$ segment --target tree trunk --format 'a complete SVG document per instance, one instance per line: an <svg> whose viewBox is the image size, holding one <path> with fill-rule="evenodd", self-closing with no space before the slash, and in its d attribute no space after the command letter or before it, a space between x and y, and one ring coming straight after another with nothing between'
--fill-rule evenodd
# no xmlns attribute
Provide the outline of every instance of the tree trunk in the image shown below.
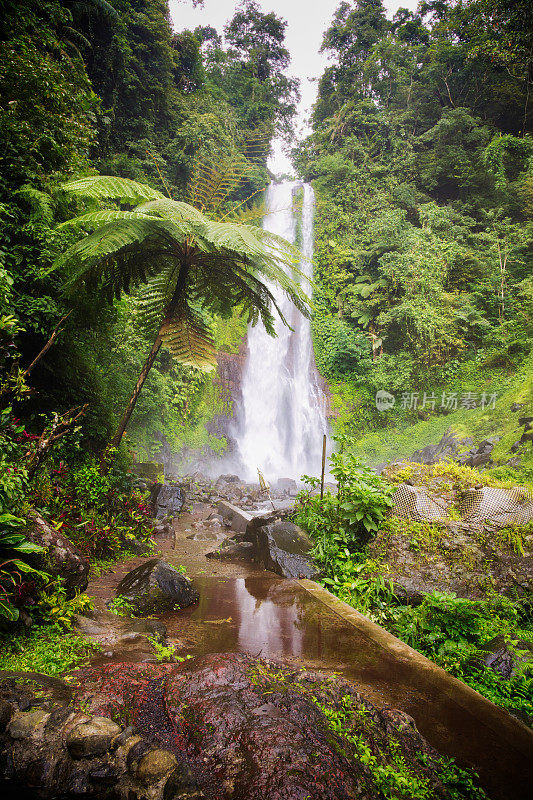
<svg viewBox="0 0 533 800"><path fill-rule="evenodd" d="M183 295L187 280L189 265L185 259L180 268L176 285L173 295L165 311L162 323L150 352L144 364L127 407L121 419L115 434L102 454L100 462L101 469L105 471L110 465L109 451L118 448L130 419L142 388L162 344L161 330L163 329L165 321L172 316Z"/></svg>
<svg viewBox="0 0 533 800"><path fill-rule="evenodd" d="M162 342L160 334L158 333L150 352L143 366L127 407L122 417L115 433L112 439L102 454L101 465L104 468L107 460L107 454L110 449L115 449L119 446L134 409L141 390L153 364L161 346Z"/></svg>

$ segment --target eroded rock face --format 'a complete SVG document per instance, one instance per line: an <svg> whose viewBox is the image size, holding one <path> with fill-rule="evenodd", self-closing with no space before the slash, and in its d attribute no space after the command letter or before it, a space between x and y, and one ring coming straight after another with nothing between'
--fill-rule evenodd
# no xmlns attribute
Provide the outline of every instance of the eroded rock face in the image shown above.
<svg viewBox="0 0 533 800"><path fill-rule="evenodd" d="M198 600L199 596L191 581L162 559L151 559L128 573L117 586L116 595L124 597L133 604L137 613L144 615L169 610L188 607Z"/></svg>
<svg viewBox="0 0 533 800"><path fill-rule="evenodd" d="M146 729L151 732L150 746L133 737L126 759L131 774L142 780L153 780L162 772L167 783L164 798L202 796L212 800L343 800L377 800L382 797L378 774L365 764L365 753L372 753L376 766L388 768L402 758L412 774L428 780L428 796L445 800L451 796L441 782L437 756L417 730L411 717L396 709L378 710L357 692L354 685L336 676L301 670L239 654L213 654L176 665L111 664L104 669L88 668L81 670L78 700L90 715L128 716L146 741ZM188 795L173 792L173 780L182 780L182 790L187 777ZM359 749L344 734L356 735L363 744ZM328 721L328 716L342 723L339 734ZM158 717L158 709L165 709L164 717ZM122 739L131 736L131 731L121 734ZM164 772L175 768L169 779ZM175 754L177 768L168 752ZM426 756L425 766L419 756Z"/></svg>
<svg viewBox="0 0 533 800"><path fill-rule="evenodd" d="M24 532L27 539L37 545L43 546L46 550L44 557L44 568L53 575L61 578L65 589L70 596L77 591L84 591L88 583L89 562L77 547L66 537L51 527L38 513L34 512L30 525Z"/></svg>

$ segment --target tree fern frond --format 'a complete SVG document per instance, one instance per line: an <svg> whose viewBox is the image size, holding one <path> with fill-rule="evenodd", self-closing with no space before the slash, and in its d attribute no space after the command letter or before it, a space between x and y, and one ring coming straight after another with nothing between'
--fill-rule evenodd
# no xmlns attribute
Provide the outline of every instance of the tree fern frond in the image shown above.
<svg viewBox="0 0 533 800"><path fill-rule="evenodd" d="M144 200L151 200L165 198L161 192L146 185L129 179L112 176L99 176L91 176L67 182L62 185L63 190L82 198L87 198L107 200L115 200L130 205L136 205Z"/></svg>
<svg viewBox="0 0 533 800"><path fill-rule="evenodd" d="M53 200L51 196L44 192L40 191L29 185L25 185L14 193L21 197L27 202L30 207L33 217L39 217L48 224L51 224L53 220Z"/></svg>
<svg viewBox="0 0 533 800"><path fill-rule="evenodd" d="M149 218L149 215L140 213L138 210L130 211L123 211L112 209L86 213L59 224L58 229L73 227L80 227L85 225L97 227L116 220L134 220L138 219Z"/></svg>
<svg viewBox="0 0 533 800"><path fill-rule="evenodd" d="M70 247L56 263L56 267L70 266L74 271L66 286L67 291L72 291L80 282L91 286L112 286L114 296L122 290L127 291L131 285L136 285L144 274L149 275L156 271L158 262L165 250L171 255L177 244L175 226L167 221L149 216L142 218L111 222L102 226Z"/></svg>
<svg viewBox="0 0 533 800"><path fill-rule="evenodd" d="M184 365L193 367L206 372L212 371L217 367L216 351L212 335L209 329L199 314L183 301L177 307L171 317L165 319L161 325L160 334L164 345L175 360Z"/></svg>
<svg viewBox="0 0 533 800"><path fill-rule="evenodd" d="M138 213L149 214L203 223L207 221L207 219L202 212L190 204L165 198L148 201L140 205L135 209Z"/></svg>

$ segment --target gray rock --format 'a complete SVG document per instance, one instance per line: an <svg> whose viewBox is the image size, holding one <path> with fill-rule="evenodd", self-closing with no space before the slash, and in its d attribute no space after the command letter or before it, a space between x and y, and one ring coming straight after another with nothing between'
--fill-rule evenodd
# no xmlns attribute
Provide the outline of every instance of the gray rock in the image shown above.
<svg viewBox="0 0 533 800"><path fill-rule="evenodd" d="M89 562L77 547L65 536L51 527L38 513L34 512L29 526L24 532L27 539L33 543L46 548L42 558L46 570L52 574L61 578L65 589L69 595L73 595L76 591L85 591L88 582Z"/></svg>
<svg viewBox="0 0 533 800"><path fill-rule="evenodd" d="M316 579L320 574L318 567L314 564L310 555L313 545L306 533L293 523L288 521L280 521L258 528L256 532L255 550L257 560L262 561L265 568L287 578L303 578Z"/></svg>
<svg viewBox="0 0 533 800"><path fill-rule="evenodd" d="M238 542L231 538L224 540L218 549L206 554L206 558L213 558L221 560L241 560L250 561L254 559L255 553L254 545L250 542Z"/></svg>
<svg viewBox="0 0 533 800"><path fill-rule="evenodd" d="M185 493L183 489L180 485L168 483L163 483L160 487L153 500L155 508L155 514L157 519L167 516L174 516L179 514L183 507L185 502Z"/></svg>
<svg viewBox="0 0 533 800"><path fill-rule="evenodd" d="M290 492L288 491L294 490L297 492L298 488L297 484L295 480L290 478L281 478L277 480L276 486L278 490L285 491Z"/></svg>
<svg viewBox="0 0 533 800"><path fill-rule="evenodd" d="M66 744L71 757L75 759L92 758L103 754L110 749L112 740L121 732L120 726L105 717L99 717L95 716L89 721L80 724L73 728L69 733L66 740Z"/></svg>
<svg viewBox="0 0 533 800"><path fill-rule="evenodd" d="M484 645L482 649L488 651L487 655L483 658L483 664L490 669L508 679L514 676L519 669L524 669L526 665L529 672L533 667L533 643L522 640L517 641L511 645L505 640L505 637L500 635Z"/></svg>
<svg viewBox="0 0 533 800"><path fill-rule="evenodd" d="M133 604L137 612L141 614L150 614L158 611L171 610L177 608L185 608L198 600L199 596L190 580L179 572L171 565L161 559L154 558L131 571L123 578L117 587L116 594L125 598Z"/></svg>

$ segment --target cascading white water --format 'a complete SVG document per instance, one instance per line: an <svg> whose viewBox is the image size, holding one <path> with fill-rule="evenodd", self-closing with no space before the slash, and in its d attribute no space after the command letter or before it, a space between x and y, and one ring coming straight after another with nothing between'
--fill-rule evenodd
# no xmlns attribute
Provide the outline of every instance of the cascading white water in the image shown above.
<svg viewBox="0 0 533 800"><path fill-rule="evenodd" d="M235 437L246 478L257 480L257 467L270 480L282 477L300 478L304 473L319 475L323 436L327 431L324 396L318 384L312 346L310 323L277 287L273 292L285 318L289 321L292 331L278 319L276 323L277 338L269 336L261 322L249 329L247 359L243 376L242 393L243 402L238 417ZM294 194L302 184L296 181L270 185L266 198L267 212L264 228L295 243L297 228L297 217L294 207ZM311 186L303 184L302 231L302 252L304 256L299 268L308 278L312 276L314 194Z"/></svg>

